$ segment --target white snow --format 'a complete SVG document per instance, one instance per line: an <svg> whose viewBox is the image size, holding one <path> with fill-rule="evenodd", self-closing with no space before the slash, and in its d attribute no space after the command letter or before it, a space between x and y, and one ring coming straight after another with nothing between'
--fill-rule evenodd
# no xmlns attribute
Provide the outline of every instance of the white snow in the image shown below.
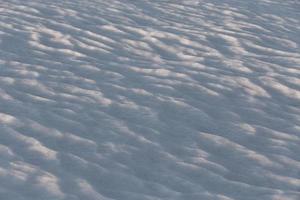
<svg viewBox="0 0 300 200"><path fill-rule="evenodd" d="M300 200L300 2L296 0L109 0L0 0L0 199L12 200L229 200Z"/></svg>

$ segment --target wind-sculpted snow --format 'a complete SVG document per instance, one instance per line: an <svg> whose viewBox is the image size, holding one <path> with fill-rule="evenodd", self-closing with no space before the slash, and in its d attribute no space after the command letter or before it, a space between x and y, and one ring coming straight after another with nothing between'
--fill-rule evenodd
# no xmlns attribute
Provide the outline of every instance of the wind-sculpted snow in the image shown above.
<svg viewBox="0 0 300 200"><path fill-rule="evenodd" d="M11 200L237 200L299 200L300 194L300 2L296 0L163 0L15 0L0 0L0 199Z"/></svg>

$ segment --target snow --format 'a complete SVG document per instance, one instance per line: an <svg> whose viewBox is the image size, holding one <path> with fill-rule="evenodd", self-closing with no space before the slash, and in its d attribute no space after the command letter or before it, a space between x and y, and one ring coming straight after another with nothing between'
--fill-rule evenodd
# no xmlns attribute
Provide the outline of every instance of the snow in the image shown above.
<svg viewBox="0 0 300 200"><path fill-rule="evenodd" d="M300 2L296 0L223 0L64 0L0 0L0 199L11 200L211 200L300 200Z"/></svg>

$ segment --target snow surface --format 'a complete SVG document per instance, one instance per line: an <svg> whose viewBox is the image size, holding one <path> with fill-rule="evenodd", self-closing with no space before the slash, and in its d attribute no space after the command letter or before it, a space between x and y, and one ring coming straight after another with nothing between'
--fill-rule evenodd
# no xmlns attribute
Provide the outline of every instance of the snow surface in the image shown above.
<svg viewBox="0 0 300 200"><path fill-rule="evenodd" d="M295 0L108 0L0 0L0 200L215 200L300 200L300 2Z"/></svg>

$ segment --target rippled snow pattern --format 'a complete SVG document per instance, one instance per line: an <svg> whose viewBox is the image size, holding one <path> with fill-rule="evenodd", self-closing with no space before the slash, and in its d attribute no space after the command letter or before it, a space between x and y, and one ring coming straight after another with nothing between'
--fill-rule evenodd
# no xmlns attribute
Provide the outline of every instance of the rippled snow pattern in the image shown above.
<svg viewBox="0 0 300 200"><path fill-rule="evenodd" d="M300 1L294 0L141 0L0 0L0 199L11 200L228 200L300 200Z"/></svg>

